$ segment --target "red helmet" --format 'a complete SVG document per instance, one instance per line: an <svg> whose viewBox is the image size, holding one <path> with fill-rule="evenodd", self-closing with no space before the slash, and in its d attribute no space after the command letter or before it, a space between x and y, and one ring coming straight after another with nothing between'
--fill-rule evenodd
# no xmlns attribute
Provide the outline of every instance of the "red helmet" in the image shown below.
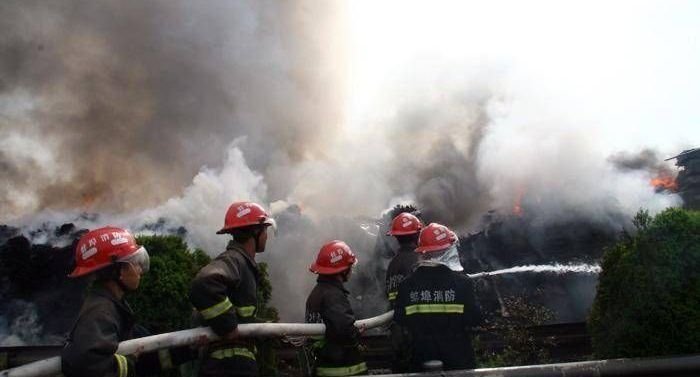
<svg viewBox="0 0 700 377"><path fill-rule="evenodd" d="M140 265L144 273L148 271L149 265L149 257L145 248L137 244L133 236L127 231L121 228L109 226L90 231L81 237L76 247L75 256L76 267L68 277L79 277L96 271L117 262L135 262Z"/></svg>
<svg viewBox="0 0 700 377"><path fill-rule="evenodd" d="M223 228L216 233L219 234L230 233L233 229L254 225L274 225L274 221L264 209L261 205L251 202L234 202L228 209L226 214Z"/></svg>
<svg viewBox="0 0 700 377"><path fill-rule="evenodd" d="M346 243L342 241L334 240L323 245L319 252L316 260L309 268L310 271L317 274L326 275L331 275L339 273L351 267L357 263L357 259L352 251Z"/></svg>
<svg viewBox="0 0 700 377"><path fill-rule="evenodd" d="M423 254L443 250L448 248L454 244L457 240L457 235L445 226L437 223L431 223L422 230L419 236L418 246L415 251Z"/></svg>
<svg viewBox="0 0 700 377"><path fill-rule="evenodd" d="M385 234L394 236L415 234L419 233L423 225L417 217L409 213L403 212L398 215L393 219L391 229Z"/></svg>

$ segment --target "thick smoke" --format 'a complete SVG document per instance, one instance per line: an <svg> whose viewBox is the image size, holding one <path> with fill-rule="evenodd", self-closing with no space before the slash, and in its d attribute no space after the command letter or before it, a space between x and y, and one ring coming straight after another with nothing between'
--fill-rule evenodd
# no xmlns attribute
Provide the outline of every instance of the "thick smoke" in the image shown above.
<svg viewBox="0 0 700 377"><path fill-rule="evenodd" d="M254 168L264 173L273 162L298 162L316 154L318 143L333 133L339 122L340 74L343 61L337 18L338 7L330 3L308 8L297 3L209 2L205 5L184 1L126 2L118 1L97 2L69 1L53 4L37 1L7 1L0 3L0 102L3 115L0 119L0 169L2 220L44 209L85 209L97 211L121 211L148 208L180 193L203 164L219 164L227 146L237 136L248 136L248 143L242 147ZM271 193L285 196L283 181Z"/></svg>
<svg viewBox="0 0 700 377"><path fill-rule="evenodd" d="M261 259L269 262L275 300L284 319L298 319L314 277L306 269L323 242L341 238L360 254L360 263L372 263L378 231L372 220L396 203L415 202L427 220L445 223L461 233L478 229L483 212L492 209L509 214L516 204L529 213L528 220L546 224L578 217L608 223L616 230L641 206L656 211L679 202L676 196L656 193L645 175L609 162L586 125L569 118L549 114L547 105L529 97L528 92L513 90L507 78L496 77L485 68L463 65L435 74L421 74L422 66L399 67L397 77L362 117L347 117L346 91L343 6L333 2L198 2L166 1L142 2L109 1L94 3L67 1L54 4L30 1L3 1L0 6L0 220L31 228L44 221L73 222L85 229L113 223L145 234L172 228L185 235L192 246L202 247L212 256L223 250L227 237L215 235L232 200L255 200L273 208L281 229ZM377 290L373 267L356 277L357 291ZM79 216L85 209L100 216Z"/></svg>
<svg viewBox="0 0 700 377"><path fill-rule="evenodd" d="M39 345L52 345L61 344L64 340L62 336L56 335L44 335L42 324L34 304L18 300L14 300L8 303L7 309L3 311L0 317L0 347L11 347L30 345L34 346Z"/></svg>
<svg viewBox="0 0 700 377"><path fill-rule="evenodd" d="M633 171L621 171L607 160L606 152L598 144L593 130L575 120L560 116L555 117L533 113L533 108L542 111L541 105L515 98L500 103L493 109L494 119L491 129L480 146L479 178L488 188L493 199L492 208L508 211L517 202L537 216L538 221L549 223L577 218L609 222L612 227L620 229L625 223L620 220L629 217L641 208L646 208L655 213L666 207L679 204L678 195L659 195L650 183L648 175Z"/></svg>
<svg viewBox="0 0 700 377"><path fill-rule="evenodd" d="M617 168L621 170L631 171L638 170L643 170L657 173L662 171L669 172L671 171L669 164L665 163L657 151L647 148L637 153L624 152L620 152L610 156L608 160Z"/></svg>
<svg viewBox="0 0 700 377"><path fill-rule="evenodd" d="M640 174L646 174L652 183L658 191L668 190L677 191L676 178L677 172L670 162L664 161L659 152L646 148L636 153L624 152L620 152L610 156L608 160L619 170L624 172Z"/></svg>
<svg viewBox="0 0 700 377"><path fill-rule="evenodd" d="M395 192L401 195L415 194L415 201L428 221L435 220L451 226L468 224L475 216L488 209L489 196L487 188L477 178L477 167L479 162L478 149L491 122L487 107L492 95L489 91L475 89L468 83L459 83L465 87L449 88L443 96L431 99L417 98L414 103L405 104L396 118L391 120L389 127L392 131L387 137L393 151L389 165L394 187L403 188L405 192ZM403 132L408 137L392 137Z"/></svg>

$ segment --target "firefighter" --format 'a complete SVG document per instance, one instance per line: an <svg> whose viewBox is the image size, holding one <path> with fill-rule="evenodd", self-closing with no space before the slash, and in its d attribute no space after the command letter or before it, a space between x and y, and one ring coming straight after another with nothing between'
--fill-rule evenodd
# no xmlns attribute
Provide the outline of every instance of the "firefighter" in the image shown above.
<svg viewBox="0 0 700 377"><path fill-rule="evenodd" d="M412 369L417 372L422 369L423 363L433 360L441 360L445 369L470 369L475 367L475 358L471 338L472 329L481 322L481 312L475 299L473 285L469 277L462 273L463 269L460 263L457 247L457 237L448 227L432 222L420 232L417 250L421 257L414 272L402 282L399 288L395 304L394 320L409 331L412 345Z"/></svg>
<svg viewBox="0 0 700 377"><path fill-rule="evenodd" d="M319 252L315 262L309 267L310 271L318 275L317 283L306 301L306 323L324 323L326 327L325 334L322 339L317 339L312 348L315 350L316 362L314 373L317 376L350 376L363 374L367 371L367 367L361 355L359 344L360 332L354 325L355 317L348 298L349 293L344 286L351 276L353 266L357 263L357 259L352 251L346 243L342 241L335 240L323 245Z"/></svg>
<svg viewBox="0 0 700 377"><path fill-rule="evenodd" d="M392 221L391 228L386 234L395 237L399 244L399 248L396 254L389 264L386 275L386 290L388 298L392 306L396 297L399 285L413 270L413 268L419 258L415 251L418 241L418 236L423 225L417 217L409 213L405 212L396 216Z"/></svg>
<svg viewBox="0 0 700 377"><path fill-rule="evenodd" d="M134 332L134 313L125 299L125 294L138 290L141 277L149 268L149 256L145 248L137 244L133 236L127 230L108 226L91 231L82 236L78 242L75 254L76 267L69 276L75 278L92 275L95 281L83 304L65 345L61 352L62 371L66 377L133 376L153 373L158 371L158 355L164 365L189 359L189 348L179 348L172 356L168 350L163 350L158 353L146 354L138 358L133 355L121 355L116 352L119 342L133 338Z"/></svg>
<svg viewBox="0 0 700 377"><path fill-rule="evenodd" d="M419 258L418 254L414 252L418 242L418 236L423 225L419 219L411 213L403 212L396 216L392 221L390 230L386 234L390 236L394 236L399 244L399 248L396 254L389 264L386 275L386 290L390 306L393 308L397 294L399 285L412 271ZM390 325L390 335L393 353L392 370L395 373L407 372L410 368L410 346L404 329L395 322Z"/></svg>
<svg viewBox="0 0 700 377"><path fill-rule="evenodd" d="M249 202L235 202L229 207L225 216L224 225L216 234L230 234L232 238L225 251L200 270L191 284L190 299L198 313L201 321L207 324L222 340L211 344L206 351L198 376L258 376L258 370L254 340L239 338L237 324L254 322L257 308L257 291L260 275L255 258L257 253L264 252L268 235L268 227L275 226L275 222L260 204Z"/></svg>

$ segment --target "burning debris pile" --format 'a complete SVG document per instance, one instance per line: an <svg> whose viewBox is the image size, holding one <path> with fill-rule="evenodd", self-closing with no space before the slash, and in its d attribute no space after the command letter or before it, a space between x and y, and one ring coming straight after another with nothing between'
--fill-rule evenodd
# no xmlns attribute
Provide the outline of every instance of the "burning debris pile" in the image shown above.
<svg viewBox="0 0 700 377"><path fill-rule="evenodd" d="M676 164L680 169L677 179L677 188L679 193L683 199L685 208L699 210L700 208L700 148L695 148L684 151L680 154L669 159L676 159Z"/></svg>
<svg viewBox="0 0 700 377"><path fill-rule="evenodd" d="M476 278L480 301L485 310L493 315L508 315L503 303L505 297L523 297L529 302L544 306L554 313L553 322L579 322L584 320L595 296L598 269L596 265L602 256L604 247L614 243L623 228L613 226L608 222L597 222L581 218L549 224L541 223L526 211L521 215L501 215L492 211L485 216L483 230L460 238L460 248L461 260L466 272Z"/></svg>
<svg viewBox="0 0 700 377"><path fill-rule="evenodd" d="M29 236L20 235L18 229L6 226L0 227L0 301L4 303L0 308L0 345L5 346L53 344L62 344L64 334L70 327L82 303L82 295L86 287L87 281L80 279L68 279L67 274L72 270L75 244L84 230L77 229L72 223L53 228L47 225L32 231Z"/></svg>
<svg viewBox="0 0 700 377"><path fill-rule="evenodd" d="M487 314L491 316L508 315L504 302L508 297L520 297L530 302L550 309L554 314L553 322L583 322L594 298L599 268L596 264L602 256L604 247L616 241L627 220L622 214L611 213L603 220L595 221L581 216L554 222L546 222L539 218L524 192L516 204L519 211L506 214L491 210L483 217L479 232L460 236L460 258L466 273L476 279L479 299ZM369 276L383 276L397 246L393 237L383 236L392 218L402 212L409 212L428 222L417 208L410 206L395 206L378 221L380 225L372 261L365 261L359 266L355 284L374 300L384 300L383 282L376 282L376 289L367 289L367 285L371 284ZM361 312L366 304L358 302Z"/></svg>

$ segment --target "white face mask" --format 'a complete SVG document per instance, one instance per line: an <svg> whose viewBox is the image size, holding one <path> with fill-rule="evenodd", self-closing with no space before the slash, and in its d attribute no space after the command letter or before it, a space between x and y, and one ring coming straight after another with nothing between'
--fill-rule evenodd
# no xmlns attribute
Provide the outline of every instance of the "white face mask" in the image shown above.
<svg viewBox="0 0 700 377"><path fill-rule="evenodd" d="M457 244L455 244L443 252L438 252L431 255L431 253L428 253L423 256L424 259L418 265L437 265L435 264L443 265L447 267L453 271L460 272L464 270L460 262Z"/></svg>

